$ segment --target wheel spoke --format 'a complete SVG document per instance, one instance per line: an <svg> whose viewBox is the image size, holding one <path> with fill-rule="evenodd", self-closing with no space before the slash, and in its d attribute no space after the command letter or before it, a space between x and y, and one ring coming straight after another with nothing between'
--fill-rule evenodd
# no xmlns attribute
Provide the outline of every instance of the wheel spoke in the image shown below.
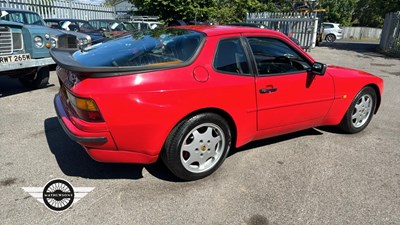
<svg viewBox="0 0 400 225"><path fill-rule="evenodd" d="M191 144L183 145L182 149L183 149L189 152L190 153L194 153L197 145L193 142L189 143Z"/></svg>
<svg viewBox="0 0 400 225"><path fill-rule="evenodd" d="M199 164L199 169L203 169L206 168L206 163L209 158L210 157L202 156L204 157L199 157L199 162L198 160Z"/></svg>
<svg viewBox="0 0 400 225"><path fill-rule="evenodd" d="M370 108L371 106L371 102L370 98L367 97L366 101L365 99L365 106L366 108Z"/></svg>
<svg viewBox="0 0 400 225"><path fill-rule="evenodd" d="M198 151L198 144L201 139L201 135L197 130L192 133L193 137L193 140L188 144L184 144L182 147L182 149L188 151L191 155L197 151Z"/></svg>
<svg viewBox="0 0 400 225"><path fill-rule="evenodd" d="M360 115L360 113L358 111L352 115L352 120L353 120L359 117Z"/></svg>
<svg viewBox="0 0 400 225"><path fill-rule="evenodd" d="M205 139L209 139L213 137L212 132L213 132L213 128L209 127L207 127L207 129L203 136L204 136Z"/></svg>
<svg viewBox="0 0 400 225"><path fill-rule="evenodd" d="M362 103L358 104L356 104L355 107L356 110L359 111L362 109Z"/></svg>
<svg viewBox="0 0 400 225"><path fill-rule="evenodd" d="M210 150L210 154L214 155L218 153L219 153L219 146L221 139L221 137L219 136L215 137L213 137L210 141L209 145L208 143L208 147Z"/></svg>
<svg viewBox="0 0 400 225"><path fill-rule="evenodd" d="M189 166L195 162L198 162L199 155L197 154L193 154L195 155L190 155L190 157L184 162Z"/></svg>
<svg viewBox="0 0 400 225"><path fill-rule="evenodd" d="M362 116L358 117L356 121L356 125L357 125L361 124L363 120Z"/></svg>

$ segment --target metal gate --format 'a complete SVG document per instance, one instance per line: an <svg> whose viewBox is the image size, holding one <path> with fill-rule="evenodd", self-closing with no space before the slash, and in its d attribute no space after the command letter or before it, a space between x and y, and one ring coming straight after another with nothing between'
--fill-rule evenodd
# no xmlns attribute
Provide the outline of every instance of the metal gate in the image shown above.
<svg viewBox="0 0 400 225"><path fill-rule="evenodd" d="M380 44L380 48L384 51L397 56L400 56L400 11L398 12L387 13L385 17L384 26L381 37Z"/></svg>
<svg viewBox="0 0 400 225"><path fill-rule="evenodd" d="M279 31L283 33L292 38L297 40L302 48L308 51L315 47L317 35L318 19L315 13L276 13L265 12L261 13L248 13L246 17L246 23L254 23L263 24L265 28Z"/></svg>

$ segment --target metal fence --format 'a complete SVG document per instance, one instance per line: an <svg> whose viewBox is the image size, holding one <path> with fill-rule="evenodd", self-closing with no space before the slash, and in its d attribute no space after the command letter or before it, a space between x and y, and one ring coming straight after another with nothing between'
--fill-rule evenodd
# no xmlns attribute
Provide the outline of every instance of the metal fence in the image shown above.
<svg viewBox="0 0 400 225"><path fill-rule="evenodd" d="M0 7L4 7L29 10L36 12L44 18L69 18L89 20L90 19L111 19L115 18L115 11L113 7L103 6L64 0L0 0Z"/></svg>
<svg viewBox="0 0 400 225"><path fill-rule="evenodd" d="M386 14L385 19L384 26L381 37L380 44L380 48L384 51L391 54L396 54L394 55L400 56L400 11L398 12L394 12Z"/></svg>
<svg viewBox="0 0 400 225"><path fill-rule="evenodd" d="M317 35L318 19L315 13L309 13L305 14L301 13L278 13L265 12L261 13L248 13L246 17L246 22L250 23L254 23L263 24L266 28L276 30L281 32L297 40L302 48L311 51L311 49L315 47Z"/></svg>

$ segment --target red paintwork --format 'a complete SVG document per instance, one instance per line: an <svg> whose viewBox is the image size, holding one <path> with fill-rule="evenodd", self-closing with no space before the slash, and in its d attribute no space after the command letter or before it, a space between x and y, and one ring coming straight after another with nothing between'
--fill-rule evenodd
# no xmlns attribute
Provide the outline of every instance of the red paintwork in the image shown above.
<svg viewBox="0 0 400 225"><path fill-rule="evenodd" d="M74 95L94 99L105 121L101 123L88 123L72 116L66 104L56 103L57 111L67 112L60 115L66 126L73 134L82 137L107 137L108 142L100 145L79 142L95 160L106 162L152 163L156 161L168 134L181 120L191 114L201 111L213 111L234 122L232 129L236 134L235 146L239 147L251 141L318 126L339 124L355 95L367 84L377 88L379 99L383 89L383 80L365 72L330 66L324 76L315 76L311 81L307 73L262 77L229 75L216 72L212 67L214 52L219 39L240 36L266 36L278 38L288 43L311 62L315 61L287 37L277 32L262 29L242 27L206 26L188 26L187 28L207 33L207 39L200 53L192 64L184 67L152 72L139 73L125 76L98 78L81 78L76 85L68 88ZM68 79L68 71L60 69L56 72L63 83ZM259 88L276 87L278 91L268 94L259 94Z"/></svg>

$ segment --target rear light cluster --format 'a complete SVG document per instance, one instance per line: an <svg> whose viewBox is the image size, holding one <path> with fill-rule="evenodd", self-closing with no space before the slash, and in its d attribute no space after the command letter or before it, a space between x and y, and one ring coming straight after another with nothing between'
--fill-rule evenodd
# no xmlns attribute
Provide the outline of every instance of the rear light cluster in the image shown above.
<svg viewBox="0 0 400 225"><path fill-rule="evenodd" d="M63 93L67 100L70 104L79 118L88 122L104 122L104 121L96 104L94 100L89 98L84 98L75 96L68 91L67 90L66 91L64 86L61 87L61 92Z"/></svg>

